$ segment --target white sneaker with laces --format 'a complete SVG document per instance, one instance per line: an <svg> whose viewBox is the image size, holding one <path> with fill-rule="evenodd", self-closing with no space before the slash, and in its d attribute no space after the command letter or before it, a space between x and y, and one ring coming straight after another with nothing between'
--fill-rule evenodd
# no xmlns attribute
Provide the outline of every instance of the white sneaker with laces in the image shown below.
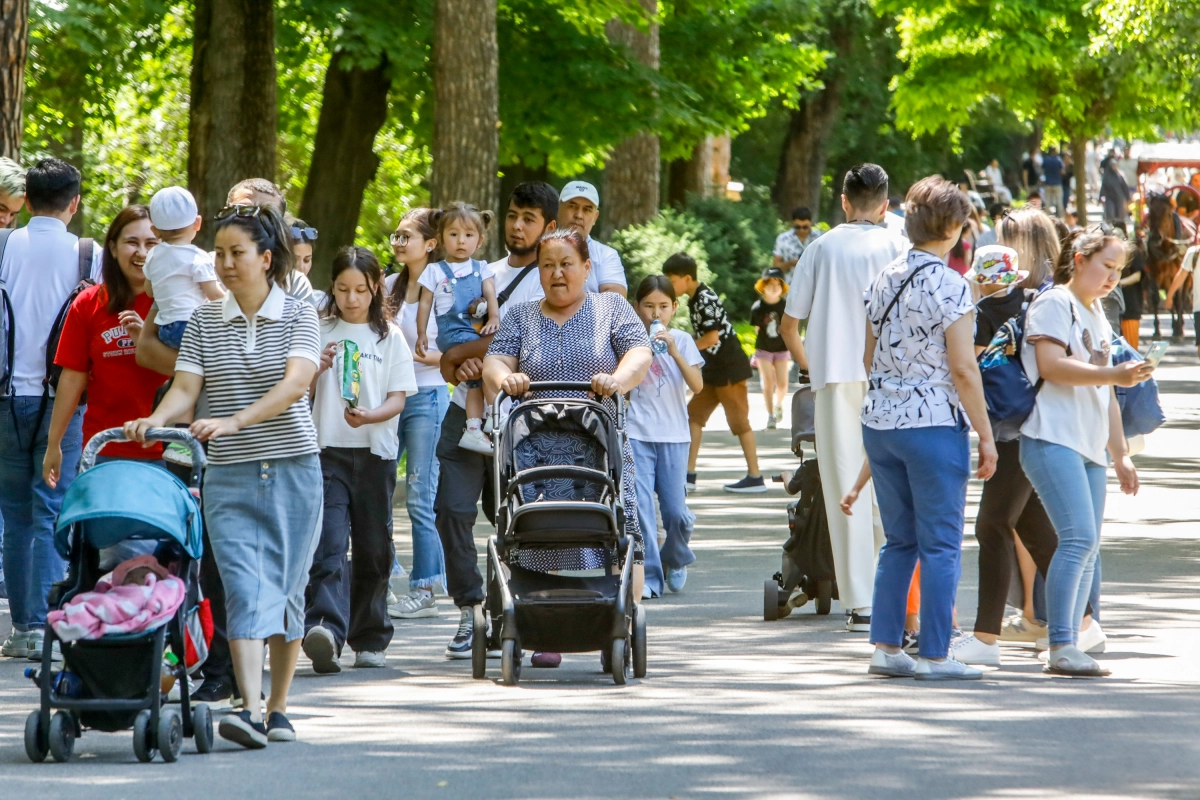
<svg viewBox="0 0 1200 800"><path fill-rule="evenodd" d="M354 668L381 668L386 667L386 653L381 651L363 651L355 653Z"/></svg>
<svg viewBox="0 0 1200 800"><path fill-rule="evenodd" d="M462 448L487 455L493 455L494 449L491 440L478 428L467 428L460 439L458 444Z"/></svg>
<svg viewBox="0 0 1200 800"><path fill-rule="evenodd" d="M432 591L417 589L410 592L393 604L389 606L388 611L390 617L400 619L431 618L440 616Z"/></svg>
<svg viewBox="0 0 1200 800"><path fill-rule="evenodd" d="M1088 627L1080 631L1077 637L1077 648L1087 654L1095 654L1104 653L1106 649L1107 637L1098 622L1093 619Z"/></svg>
<svg viewBox="0 0 1200 800"><path fill-rule="evenodd" d="M7 639L0 648L0 654L6 657L19 658L27 658L29 655L29 632L24 632L13 630Z"/></svg>
<svg viewBox="0 0 1200 800"><path fill-rule="evenodd" d="M982 678L982 671L966 665L948 656L944 661L936 661L925 658L919 658L916 665L914 679L924 681L957 680L970 680Z"/></svg>
<svg viewBox="0 0 1200 800"><path fill-rule="evenodd" d="M949 657L965 664L973 664L999 667L1001 664L999 643L989 645L978 639L973 635L967 635L958 638L951 643L949 650Z"/></svg>

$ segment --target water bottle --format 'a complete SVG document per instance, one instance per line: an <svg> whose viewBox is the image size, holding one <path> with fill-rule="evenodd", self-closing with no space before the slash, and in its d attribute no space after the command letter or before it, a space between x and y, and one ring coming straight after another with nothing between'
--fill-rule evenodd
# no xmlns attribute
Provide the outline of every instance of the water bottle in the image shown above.
<svg viewBox="0 0 1200 800"><path fill-rule="evenodd" d="M664 325L658 319L654 319L650 325L649 330L650 341L653 352L657 354L662 354L668 352L668 345L665 341L656 338L656 335L666 329Z"/></svg>

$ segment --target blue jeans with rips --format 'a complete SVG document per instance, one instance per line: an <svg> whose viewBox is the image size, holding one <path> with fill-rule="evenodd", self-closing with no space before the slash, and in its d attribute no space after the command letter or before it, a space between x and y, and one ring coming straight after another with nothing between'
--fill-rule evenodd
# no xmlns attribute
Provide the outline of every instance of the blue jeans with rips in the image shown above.
<svg viewBox="0 0 1200 800"><path fill-rule="evenodd" d="M1058 545L1046 577L1047 624L1050 647L1075 644L1089 598L1093 603L1093 611L1098 613L1100 535L1107 489L1107 466L1092 462L1070 447L1022 436L1020 451L1021 464L1042 501L1058 535Z"/></svg>
<svg viewBox="0 0 1200 800"><path fill-rule="evenodd" d="M449 398L447 386L441 385L436 387L427 387L408 397L398 423L400 441L397 458L406 453L406 509L410 519L413 544L413 564L409 576L410 590L431 589L438 583L445 585L445 562L441 541L435 526L434 502L438 483L439 465L435 452L442 421L448 408Z"/></svg>
<svg viewBox="0 0 1200 800"><path fill-rule="evenodd" d="M72 416L62 441L62 468L57 487L53 490L42 480L42 466L47 447L53 401L48 402L40 425L35 431L41 396L14 396L0 399L0 510L4 519L3 563L13 628L21 632L46 626L47 595L53 583L64 579L67 564L56 552L53 542L54 525L66 491L75 477L82 449L82 424L84 407L78 408Z"/></svg>

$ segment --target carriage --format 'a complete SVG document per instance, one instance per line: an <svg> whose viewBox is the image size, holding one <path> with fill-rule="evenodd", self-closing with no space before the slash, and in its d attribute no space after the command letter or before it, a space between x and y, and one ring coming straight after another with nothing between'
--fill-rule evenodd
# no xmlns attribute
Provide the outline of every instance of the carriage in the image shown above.
<svg viewBox="0 0 1200 800"><path fill-rule="evenodd" d="M1200 244L1200 226L1178 212L1176 205L1180 198L1191 195L1200 204L1200 189L1194 180L1184 184L1171 181L1162 182L1151 179L1158 171L1174 168L1191 169L1194 175L1200 172L1200 142L1169 142L1136 146L1132 154L1137 160L1137 199L1134 213L1136 240L1146 251L1148 273L1154 280L1156 286L1146 293L1151 312L1154 316L1154 338L1161 338L1158 315L1163 306L1163 294L1170 289L1189 246ZM1188 276L1172 297L1166 298L1166 307L1172 315L1172 340L1180 343L1183 339L1185 314L1192 308L1192 277Z"/></svg>

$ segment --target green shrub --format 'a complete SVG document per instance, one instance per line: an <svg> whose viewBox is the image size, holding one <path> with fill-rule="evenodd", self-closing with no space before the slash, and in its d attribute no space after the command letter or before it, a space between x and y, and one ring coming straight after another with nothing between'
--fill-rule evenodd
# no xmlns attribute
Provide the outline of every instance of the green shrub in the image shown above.
<svg viewBox="0 0 1200 800"><path fill-rule="evenodd" d="M615 233L610 244L619 251L624 264L629 290L629 297L632 303L638 285L646 275L661 273L662 265L666 258L677 252L686 252L697 261L699 278L703 283L711 281L712 275L708 267L708 256L701 239L701 223L689 214L667 209L643 225L630 227ZM681 299L680 307L673 319L673 326L690 331L686 301Z"/></svg>
<svg viewBox="0 0 1200 800"><path fill-rule="evenodd" d="M748 319L752 303L758 298L753 286L765 268L770 266L774 239L783 228L765 187L750 187L742 196L742 201L733 201L722 197L691 198L684 213L701 223L698 232L707 255L708 267L712 274L710 285L722 298L732 319Z"/></svg>

